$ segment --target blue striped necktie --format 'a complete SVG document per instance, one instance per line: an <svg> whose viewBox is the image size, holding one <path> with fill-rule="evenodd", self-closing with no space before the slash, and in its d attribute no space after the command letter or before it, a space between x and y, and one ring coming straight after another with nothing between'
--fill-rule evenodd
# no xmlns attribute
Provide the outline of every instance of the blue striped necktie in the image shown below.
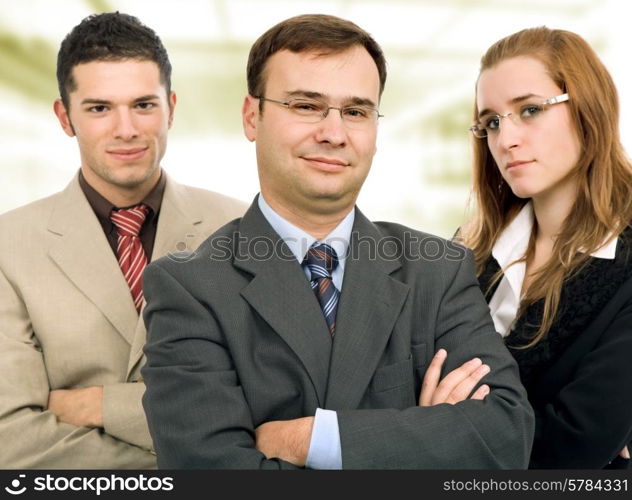
<svg viewBox="0 0 632 500"><path fill-rule="evenodd" d="M340 292L336 288L332 280L332 273L338 264L338 259L335 250L330 246L326 244L314 244L308 251L304 261L311 273L311 286L314 291L322 310L331 336L333 337L335 332L336 315Z"/></svg>

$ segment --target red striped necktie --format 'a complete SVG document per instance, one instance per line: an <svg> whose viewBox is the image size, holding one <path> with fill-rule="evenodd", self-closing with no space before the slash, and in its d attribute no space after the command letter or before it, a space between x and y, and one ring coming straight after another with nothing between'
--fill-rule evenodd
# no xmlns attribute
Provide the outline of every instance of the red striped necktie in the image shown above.
<svg viewBox="0 0 632 500"><path fill-rule="evenodd" d="M116 226L118 234L118 241L117 250L118 262L124 276L129 286L136 309L139 313L143 302L142 279L142 273L147 263L147 259L140 239L138 235L145 220L148 210L147 206L141 204L127 209L113 210L110 217L112 223Z"/></svg>

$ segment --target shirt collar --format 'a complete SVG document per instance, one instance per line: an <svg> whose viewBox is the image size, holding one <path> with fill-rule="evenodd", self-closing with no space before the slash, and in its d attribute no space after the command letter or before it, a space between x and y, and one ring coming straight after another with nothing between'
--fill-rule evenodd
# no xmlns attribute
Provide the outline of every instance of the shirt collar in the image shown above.
<svg viewBox="0 0 632 500"><path fill-rule="evenodd" d="M492 254L502 268L514 261L521 258L525 255L528 248L529 240L532 232L534 215L531 202L528 202L521 210L518 214L504 230L498 238L492 249Z"/></svg>
<svg viewBox="0 0 632 500"><path fill-rule="evenodd" d="M258 205L263 215L268 222L290 249L299 262L302 263L308 250L317 240L313 237L298 227L292 224L281 216L269 206L260 192L258 199ZM338 225L324 238L319 242L328 244L336 251L340 267L344 269L350 239L356 211L352 209Z"/></svg>
<svg viewBox="0 0 632 500"><path fill-rule="evenodd" d="M614 259L615 257L618 237L612 238L612 234L609 234L606 239L607 243L603 245L597 250L590 255L590 256L605 259ZM608 237L610 239L608 242Z"/></svg>
<svg viewBox="0 0 632 500"><path fill-rule="evenodd" d="M110 218L111 210L130 207L116 207L91 186L88 184L81 170L79 172L79 184L85 196L102 225L107 224L111 224ZM152 189L141 203L149 207L150 211L146 216L145 224L155 218L160 209L166 184L166 176L162 171L159 179L154 188Z"/></svg>

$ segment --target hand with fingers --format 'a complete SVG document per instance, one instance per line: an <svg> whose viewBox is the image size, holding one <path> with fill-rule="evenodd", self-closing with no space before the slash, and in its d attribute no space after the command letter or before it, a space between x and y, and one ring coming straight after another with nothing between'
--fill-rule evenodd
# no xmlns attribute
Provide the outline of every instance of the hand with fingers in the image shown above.
<svg viewBox="0 0 632 500"><path fill-rule="evenodd" d="M490 367L482 363L478 357L466 362L459 367L453 370L440 380L442 367L447 357L447 350L439 349L433 358L425 374L419 399L419 406L431 406L443 403L455 404L466 399L483 400L490 390L489 385L483 384L470 396L471 392L486 374L490 372Z"/></svg>

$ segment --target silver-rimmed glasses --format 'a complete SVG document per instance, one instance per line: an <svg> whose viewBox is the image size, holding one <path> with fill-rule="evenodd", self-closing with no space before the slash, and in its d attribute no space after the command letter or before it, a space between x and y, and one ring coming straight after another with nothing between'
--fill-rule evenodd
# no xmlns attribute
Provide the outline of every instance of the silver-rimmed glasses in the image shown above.
<svg viewBox="0 0 632 500"><path fill-rule="evenodd" d="M299 120L306 123L316 123L322 120L328 116L330 110L334 109L339 111L343 123L349 128L360 129L368 128L374 126L379 118L384 116L379 114L379 110L371 106L355 104L341 107L330 106L326 103L317 99L303 98L294 98L287 101L283 101L272 99L262 96L254 96L258 99L278 104L287 108Z"/></svg>
<svg viewBox="0 0 632 500"><path fill-rule="evenodd" d="M547 109L556 104L568 101L570 96L566 93L548 99L543 102L535 103L521 103L512 111L504 114L488 113L480 116L477 122L468 129L478 138L494 137L500 131L501 125L501 119L509 117L517 125L523 124L526 125L537 123Z"/></svg>

